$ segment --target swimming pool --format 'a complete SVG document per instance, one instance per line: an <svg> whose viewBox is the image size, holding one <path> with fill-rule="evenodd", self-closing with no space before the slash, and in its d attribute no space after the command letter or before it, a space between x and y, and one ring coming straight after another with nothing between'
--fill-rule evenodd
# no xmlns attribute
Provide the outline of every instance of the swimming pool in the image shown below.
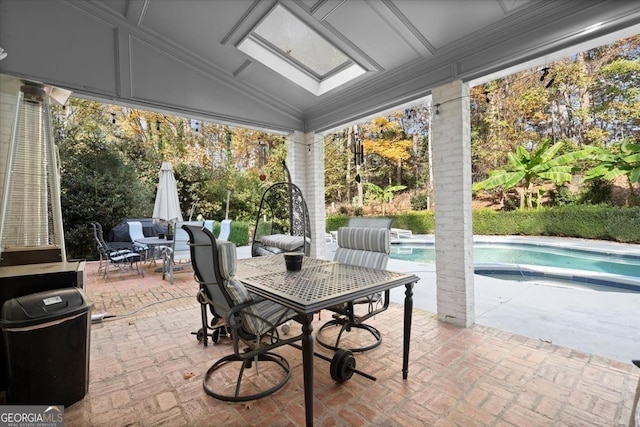
<svg viewBox="0 0 640 427"><path fill-rule="evenodd" d="M625 254L585 248L556 246L551 244L477 241L474 244L474 270L476 274L508 278L520 277L524 279L537 278L553 279L598 285L611 286L640 292L640 254ZM414 262L435 263L434 243L398 243L391 246L391 258Z"/></svg>

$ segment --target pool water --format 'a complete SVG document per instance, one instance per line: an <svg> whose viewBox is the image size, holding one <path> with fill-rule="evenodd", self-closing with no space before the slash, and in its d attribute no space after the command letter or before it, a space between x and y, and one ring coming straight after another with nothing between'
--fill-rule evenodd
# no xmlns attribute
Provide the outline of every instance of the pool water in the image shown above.
<svg viewBox="0 0 640 427"><path fill-rule="evenodd" d="M541 266L627 276L633 278L640 278L640 256L621 255L582 250L526 244L482 243L476 242L474 246L474 264L508 264ZM409 245L392 245L390 258L415 262L424 262L431 263L435 262L435 251L434 246L429 244L419 245L413 244Z"/></svg>

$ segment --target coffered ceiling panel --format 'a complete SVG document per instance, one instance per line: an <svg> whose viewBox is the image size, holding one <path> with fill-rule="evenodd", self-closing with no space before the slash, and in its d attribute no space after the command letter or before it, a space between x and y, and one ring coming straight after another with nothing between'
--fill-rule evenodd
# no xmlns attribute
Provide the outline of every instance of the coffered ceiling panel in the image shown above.
<svg viewBox="0 0 640 427"><path fill-rule="evenodd" d="M432 47L438 49L495 23L504 18L506 14L498 0L450 1L430 1L424 2L408 0L396 0L394 3L402 14L417 30Z"/></svg>
<svg viewBox="0 0 640 427"><path fill-rule="evenodd" d="M282 131L299 130L321 132L428 95L433 87L456 80L478 84L525 67L538 66L565 55L640 33L640 1L601 0L189 0L0 0L0 46L9 55L0 62L0 73L18 78L39 81L73 91L76 95L150 109L174 112L188 117ZM298 60L320 55L318 51L302 52L311 45L299 42L306 36L291 27L287 36L296 50L283 49L262 38L254 29L279 6L352 60L324 75L311 72ZM252 50L237 48L251 36ZM306 75L305 89L296 76Z"/></svg>
<svg viewBox="0 0 640 427"><path fill-rule="evenodd" d="M174 43L182 49L209 63L217 65L230 72L238 68L246 59L243 55L239 55L236 49L232 46L225 46L220 43L226 35L242 18L247 9L247 2L241 1L225 1L224 13L220 13L217 1L187 0L177 1L149 2L141 18L140 26L153 32L168 42Z"/></svg>
<svg viewBox="0 0 640 427"><path fill-rule="evenodd" d="M418 59L419 55L406 40L402 38L396 29L390 25L388 20L375 9L368 7L368 2L344 2L326 18L325 23L335 32L339 33L346 43L354 45L369 58L373 60L372 64L380 71L396 68L402 64Z"/></svg>

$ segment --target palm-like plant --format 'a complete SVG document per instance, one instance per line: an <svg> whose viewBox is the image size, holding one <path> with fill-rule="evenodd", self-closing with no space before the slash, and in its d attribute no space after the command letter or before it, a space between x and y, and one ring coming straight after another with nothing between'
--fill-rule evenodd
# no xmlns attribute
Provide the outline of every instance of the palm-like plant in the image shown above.
<svg viewBox="0 0 640 427"><path fill-rule="evenodd" d="M640 184L640 144L634 143L628 140L624 140L619 146L619 150L614 147L612 149L594 148L595 159L599 164L585 173L585 180L603 179L608 181L612 181L621 176L625 176L628 188L628 196L626 201L627 205L636 205L638 202L633 185Z"/></svg>
<svg viewBox="0 0 640 427"><path fill-rule="evenodd" d="M390 204L393 199L395 193L403 190L407 188L406 186L402 185L389 185L384 188L382 188L375 184L371 183L365 183L369 195L372 199L381 203L382 209L382 214L385 215L386 211L386 204Z"/></svg>
<svg viewBox="0 0 640 427"><path fill-rule="evenodd" d="M473 185L474 191L491 189L502 186L506 190L516 188L520 196L520 208L533 207L534 200L542 194L535 188L538 182L550 181L557 185L561 185L572 180L573 163L578 160L585 159L592 150L589 148L559 155L558 154L563 146L562 142L551 145L551 140L547 140L535 150L529 153L523 146L518 146L515 153L508 153L509 165L503 169L491 171L487 179Z"/></svg>

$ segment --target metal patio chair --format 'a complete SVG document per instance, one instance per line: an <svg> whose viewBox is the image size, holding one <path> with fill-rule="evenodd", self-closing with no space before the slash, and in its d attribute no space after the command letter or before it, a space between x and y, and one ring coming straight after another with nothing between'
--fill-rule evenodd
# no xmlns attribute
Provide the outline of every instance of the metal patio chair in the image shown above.
<svg viewBox="0 0 640 427"><path fill-rule="evenodd" d="M279 333L278 326L296 318L297 314L284 306L249 293L241 282L234 278L237 260L235 243L223 241L217 241L211 231L201 226L184 225L183 229L189 234L191 257L195 279L199 284L198 300L201 304L202 332L205 340L210 329L219 330L228 327L233 343L233 353L218 360L207 370L203 382L204 391L212 397L225 401L247 401L264 397L280 389L290 378L290 368L286 359L271 350L301 340L302 335L284 338ZM231 387L215 375L226 379L231 375L228 370L240 363L235 387ZM269 375L257 375L252 378L248 370L254 364L260 363L260 371L265 370L265 365L273 367ZM214 317L210 326L207 320L207 306Z"/></svg>
<svg viewBox="0 0 640 427"><path fill-rule="evenodd" d="M96 274L103 273L103 278L108 278L110 271L115 269L122 271L134 271L144 277L144 271L140 268L141 254L132 250L130 243L119 247L112 242L111 246L105 242L101 232L102 228L99 223L92 222L92 226L100 258L100 263Z"/></svg>
<svg viewBox="0 0 640 427"><path fill-rule="evenodd" d="M334 312L333 319L323 324L316 335L317 342L324 347L335 351L341 348L347 348L353 352L362 352L377 347L382 341L381 333L374 327L363 322L388 308L390 296L389 290L382 293L377 293L343 304L333 306L327 309ZM390 248L390 234L387 228L340 227L337 236L338 247L334 256L334 260L342 263L378 269L385 269L389 258ZM351 332L352 328L367 331L375 338L373 343L360 346L349 346L341 345L341 341L345 333ZM334 328L338 328L337 338L330 344L328 331ZM357 306L365 306L366 310L358 310L362 313L356 313Z"/></svg>

